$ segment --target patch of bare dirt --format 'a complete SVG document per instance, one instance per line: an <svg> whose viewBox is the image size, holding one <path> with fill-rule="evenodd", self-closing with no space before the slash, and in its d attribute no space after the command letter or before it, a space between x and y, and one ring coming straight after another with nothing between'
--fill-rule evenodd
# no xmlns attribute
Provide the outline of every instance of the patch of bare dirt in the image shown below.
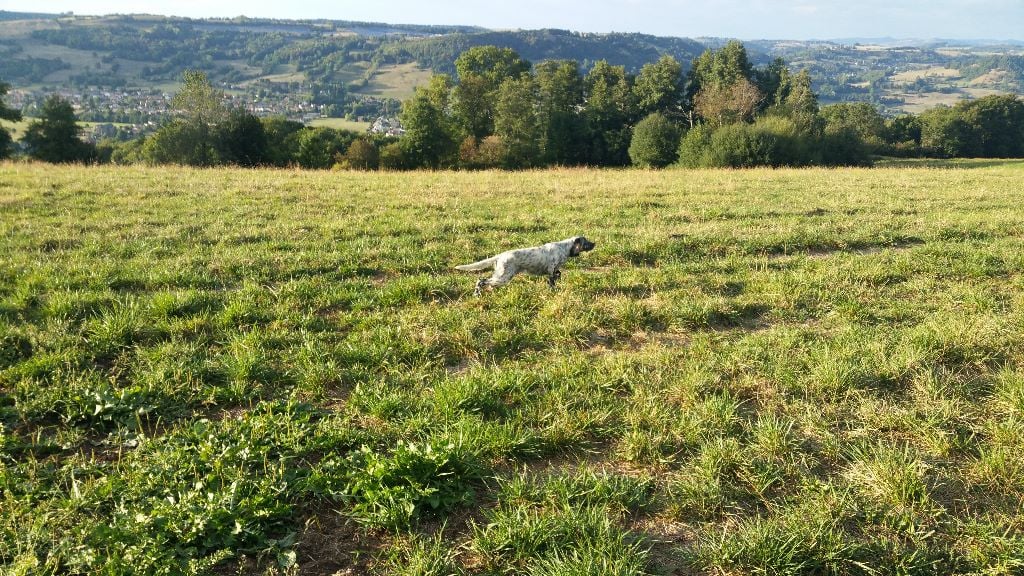
<svg viewBox="0 0 1024 576"><path fill-rule="evenodd" d="M639 519L630 526L631 532L641 535L650 547L650 566L655 574L678 575L702 575L706 573L695 569L685 559L685 551L692 548L697 539L697 532L695 528L689 525L658 517L645 517Z"/></svg>
<svg viewBox="0 0 1024 576"><path fill-rule="evenodd" d="M300 533L296 549L297 562L303 575L344 576L369 574L373 560L387 544L386 538L372 533L360 528L349 519L329 507L312 512Z"/></svg>

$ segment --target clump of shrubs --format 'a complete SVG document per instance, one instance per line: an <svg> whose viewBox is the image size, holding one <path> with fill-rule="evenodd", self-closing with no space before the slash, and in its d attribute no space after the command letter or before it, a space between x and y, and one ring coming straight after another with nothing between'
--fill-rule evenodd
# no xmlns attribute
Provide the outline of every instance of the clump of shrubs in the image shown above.
<svg viewBox="0 0 1024 576"><path fill-rule="evenodd" d="M758 118L753 124L739 123L731 124L715 129L706 124L693 127L681 140L678 151L679 165L688 168L726 167L733 168L823 165L829 166L844 165L870 165L870 156L866 147L856 134L848 130L831 131L826 129L821 135L802 133L792 119L782 116L768 115Z"/></svg>

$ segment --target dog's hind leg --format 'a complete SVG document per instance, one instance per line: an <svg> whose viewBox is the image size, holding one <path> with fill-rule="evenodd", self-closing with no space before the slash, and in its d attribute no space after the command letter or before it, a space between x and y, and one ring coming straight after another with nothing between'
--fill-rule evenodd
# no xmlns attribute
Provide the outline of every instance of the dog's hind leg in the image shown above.
<svg viewBox="0 0 1024 576"><path fill-rule="evenodd" d="M478 280L476 284L474 292L474 296L480 296L482 293L484 287L488 286L488 278L486 277Z"/></svg>
<svg viewBox="0 0 1024 576"><path fill-rule="evenodd" d="M484 287L497 288L503 286L509 283L513 277L517 274L518 270L510 266L508 267L497 265L492 276L488 278L483 278L478 281L474 295L480 295Z"/></svg>

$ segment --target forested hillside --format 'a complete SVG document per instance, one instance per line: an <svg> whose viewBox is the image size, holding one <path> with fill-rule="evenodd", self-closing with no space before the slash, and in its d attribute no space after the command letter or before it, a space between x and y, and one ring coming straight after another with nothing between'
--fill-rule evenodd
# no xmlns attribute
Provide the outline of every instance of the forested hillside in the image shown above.
<svg viewBox="0 0 1024 576"><path fill-rule="evenodd" d="M157 16L79 16L0 12L0 80L12 86L11 103L32 117L48 95L59 91L72 100L84 121L138 123L165 118L170 94L177 90L184 70L201 70L217 85L254 113L306 120L320 116L366 119L396 113L400 101L410 97L414 86L425 84L432 72L452 73L457 56L471 47L491 45L511 48L528 61L575 60L585 72L601 59L632 74L667 53L687 67L703 50L723 46L725 40L658 37L640 34L589 34L561 30L497 31L455 26L417 26L320 20L300 21L239 18L199 20ZM752 62L762 66L780 56L792 70L808 69L823 103L869 101L889 114L923 109L1000 92L1021 93L1024 85L1024 47L1020 45L971 45L936 42L912 46L827 42L761 41L748 43Z"/></svg>
<svg viewBox="0 0 1024 576"><path fill-rule="evenodd" d="M438 72L453 73L455 59L463 52L473 47L492 45L511 48L529 61L560 60L575 60L588 70L596 61L604 60L614 65L622 65L629 73L637 73L643 65L657 60L661 55L667 54L687 63L707 49L705 45L691 39L659 37L641 34L588 34L549 29L528 31L460 33L420 39L411 39L388 46L384 53L395 55L397 59L411 59Z"/></svg>

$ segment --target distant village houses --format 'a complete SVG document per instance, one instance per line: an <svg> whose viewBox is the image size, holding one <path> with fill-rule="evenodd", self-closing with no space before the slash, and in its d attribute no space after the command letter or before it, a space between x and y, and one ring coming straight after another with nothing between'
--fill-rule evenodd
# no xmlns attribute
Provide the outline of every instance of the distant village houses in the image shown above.
<svg viewBox="0 0 1024 576"><path fill-rule="evenodd" d="M368 131L373 134L382 134L390 136L400 137L406 133L400 122L397 118L391 118L380 116L372 123Z"/></svg>

